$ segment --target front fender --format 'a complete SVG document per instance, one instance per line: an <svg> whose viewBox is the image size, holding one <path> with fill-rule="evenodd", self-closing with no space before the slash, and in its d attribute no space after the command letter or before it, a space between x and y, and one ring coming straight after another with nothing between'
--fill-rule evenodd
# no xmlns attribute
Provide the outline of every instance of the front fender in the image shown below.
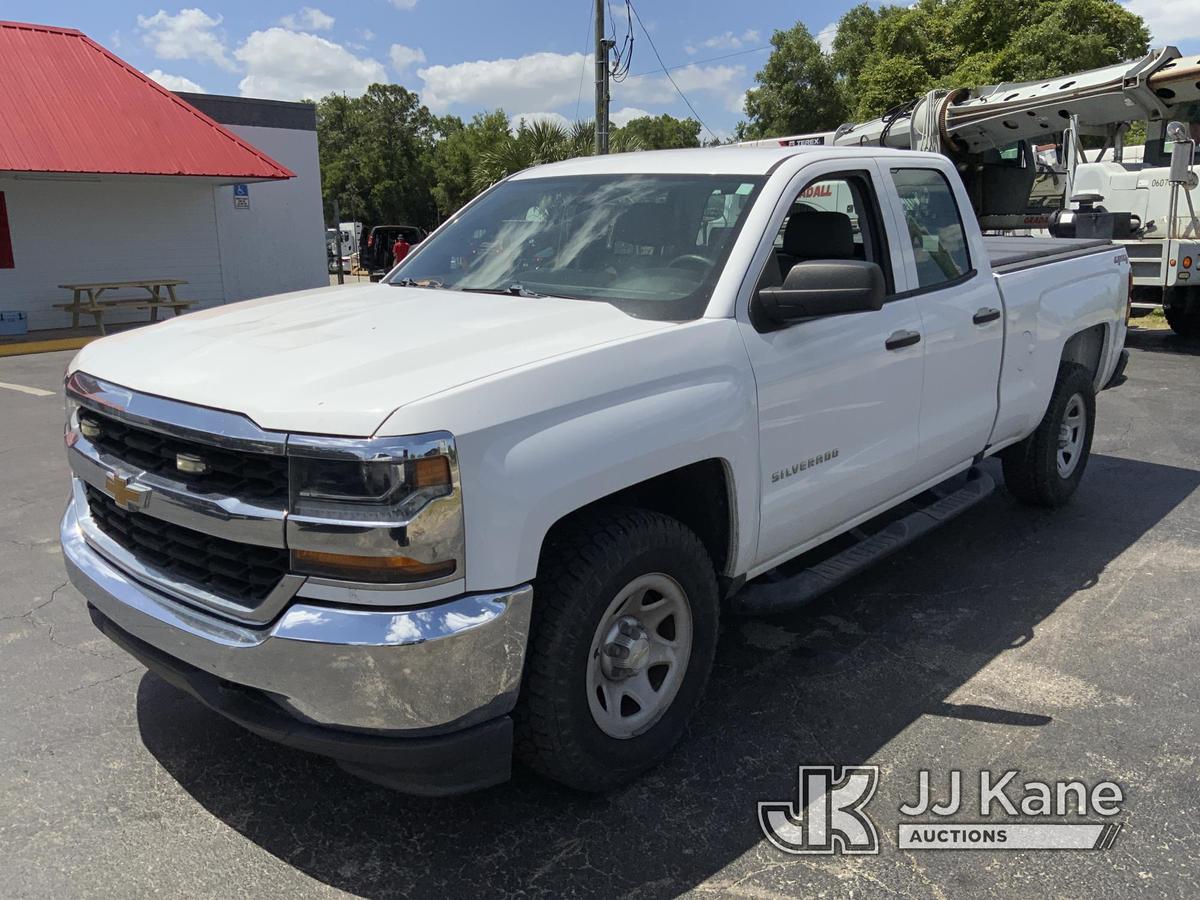
<svg viewBox="0 0 1200 900"><path fill-rule="evenodd" d="M758 524L758 418L754 383L745 349L733 320L700 320L560 357L448 391L396 411L380 433L420 433L435 423L456 435L464 497L467 589L521 583L535 577L543 540L552 526L569 513L641 481L699 461L716 458L724 461L733 485L732 503L738 525L730 569L741 572L753 554Z"/></svg>

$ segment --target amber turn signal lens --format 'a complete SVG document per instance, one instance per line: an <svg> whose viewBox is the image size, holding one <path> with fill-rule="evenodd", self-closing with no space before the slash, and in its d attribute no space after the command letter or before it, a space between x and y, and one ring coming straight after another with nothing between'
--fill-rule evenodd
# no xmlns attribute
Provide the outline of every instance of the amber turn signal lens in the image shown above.
<svg viewBox="0 0 1200 900"><path fill-rule="evenodd" d="M456 564L455 560L433 563L424 563L404 556L385 556L381 557L349 555L298 549L292 553L294 567L307 574L371 582L388 583L424 581L447 576L455 572Z"/></svg>
<svg viewBox="0 0 1200 900"><path fill-rule="evenodd" d="M1192 267L1192 263L1193 261L1192 257L1188 256L1183 258L1182 263L1182 268L1189 269Z"/></svg>
<svg viewBox="0 0 1200 900"><path fill-rule="evenodd" d="M451 476L449 462L445 456L438 456L416 459L410 463L413 488L423 488L445 486L451 486Z"/></svg>

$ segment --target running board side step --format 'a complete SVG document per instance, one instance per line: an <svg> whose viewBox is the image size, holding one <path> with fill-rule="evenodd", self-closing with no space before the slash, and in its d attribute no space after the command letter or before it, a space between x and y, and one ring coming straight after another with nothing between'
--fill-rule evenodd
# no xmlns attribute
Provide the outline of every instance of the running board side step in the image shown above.
<svg viewBox="0 0 1200 900"><path fill-rule="evenodd" d="M980 469L971 469L965 484L952 492L888 525L873 535L831 557L789 576L772 579L770 573L749 583L730 599L732 611L744 615L766 615L791 611L810 602L984 500L995 491L995 480Z"/></svg>

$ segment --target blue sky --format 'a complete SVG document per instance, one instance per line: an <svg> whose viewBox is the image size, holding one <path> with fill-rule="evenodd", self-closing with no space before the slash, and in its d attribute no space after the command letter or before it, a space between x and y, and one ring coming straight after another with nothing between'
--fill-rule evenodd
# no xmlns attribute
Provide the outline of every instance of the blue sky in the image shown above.
<svg viewBox="0 0 1200 900"><path fill-rule="evenodd" d="M0 18L78 28L170 88L294 100L339 91L357 95L371 81L393 81L417 91L434 112L465 115L502 106L511 116L589 117L591 109L590 28L593 0L532 0L516 3L447 0L303 0L299 2L195 0L195 5L160 5L161 0L106 0L99 2L0 0ZM743 95L766 58L771 31L792 26L798 17L816 34L831 37L831 25L853 2L841 0L820 3L769 0L747 3L710 0L635 0L635 6L676 83L714 134L727 135L739 119ZM638 114L668 112L681 117L690 111L663 74L637 21L631 77L612 88L612 116L618 124ZM1174 42L1186 51L1200 49L1200 19L1191 0L1127 0L1126 4L1147 19L1158 43ZM624 0L610 0L618 41L627 31Z"/></svg>

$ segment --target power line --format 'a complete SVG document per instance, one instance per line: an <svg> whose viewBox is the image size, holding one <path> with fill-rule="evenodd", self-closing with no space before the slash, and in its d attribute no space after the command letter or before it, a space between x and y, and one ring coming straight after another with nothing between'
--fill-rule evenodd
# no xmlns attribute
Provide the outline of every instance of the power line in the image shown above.
<svg viewBox="0 0 1200 900"><path fill-rule="evenodd" d="M772 49L771 45L764 46L737 51L721 55L693 60L668 67L672 71L691 66L704 64ZM661 70L649 70L629 75L628 78L637 78L657 74Z"/></svg>
<svg viewBox="0 0 1200 900"><path fill-rule="evenodd" d="M700 124L710 135L714 140L718 140L717 136L703 121L692 104L677 85L664 63L657 49L649 32L640 18L640 15L630 0L626 0L628 5L647 39L663 73Z"/></svg>
<svg viewBox="0 0 1200 900"><path fill-rule="evenodd" d="M584 79L588 68L588 50L590 49L593 24L591 4L590 1L586 4L588 13L587 24L587 30L585 36L585 46L577 96L577 101L575 109L574 120L578 123Z"/></svg>

